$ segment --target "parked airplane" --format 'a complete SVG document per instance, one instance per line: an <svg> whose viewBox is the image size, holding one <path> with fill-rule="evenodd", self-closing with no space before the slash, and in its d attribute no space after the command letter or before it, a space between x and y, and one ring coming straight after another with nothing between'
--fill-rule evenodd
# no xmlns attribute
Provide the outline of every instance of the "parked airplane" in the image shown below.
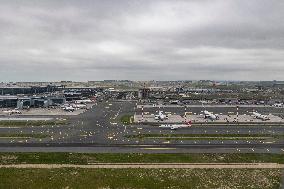
<svg viewBox="0 0 284 189"><path fill-rule="evenodd" d="M203 111L205 119L218 120L219 118L220 117L216 114L214 114L206 110L204 110L204 113Z"/></svg>
<svg viewBox="0 0 284 189"><path fill-rule="evenodd" d="M81 104L92 103L92 100L88 99L83 99L85 100L76 100L75 103L77 104Z"/></svg>
<svg viewBox="0 0 284 189"><path fill-rule="evenodd" d="M189 122L186 122L186 124L164 124L159 126L159 128L168 128L172 130L175 130L181 128L186 128L191 127L191 121L187 121Z"/></svg>
<svg viewBox="0 0 284 189"><path fill-rule="evenodd" d="M66 111L72 112L75 111L75 108L71 106L64 106L62 109Z"/></svg>
<svg viewBox="0 0 284 189"><path fill-rule="evenodd" d="M255 118L263 120L263 121L270 120L270 118L268 116L264 115L261 114L255 111L252 112L253 116L255 116Z"/></svg>
<svg viewBox="0 0 284 189"><path fill-rule="evenodd" d="M168 116L164 114L163 115L163 111L159 111L157 115L155 115L155 120L159 120L162 121L169 118L168 117Z"/></svg>
<svg viewBox="0 0 284 189"><path fill-rule="evenodd" d="M73 104L71 105L74 109L75 108L83 109L87 107L85 104Z"/></svg>
<svg viewBox="0 0 284 189"><path fill-rule="evenodd" d="M283 103L276 103L272 106L280 108L283 107Z"/></svg>
<svg viewBox="0 0 284 189"><path fill-rule="evenodd" d="M204 112L204 117L205 119L218 120L219 118L220 117L216 114L214 114L206 110L203 104L202 105L204 109L203 114Z"/></svg>

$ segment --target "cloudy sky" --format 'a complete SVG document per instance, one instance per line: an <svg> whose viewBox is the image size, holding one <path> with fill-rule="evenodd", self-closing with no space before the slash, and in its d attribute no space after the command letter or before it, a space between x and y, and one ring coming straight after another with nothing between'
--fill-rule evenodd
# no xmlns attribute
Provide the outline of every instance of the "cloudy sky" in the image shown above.
<svg viewBox="0 0 284 189"><path fill-rule="evenodd" d="M170 0L78 0L0 0L0 81L41 81L74 80L81 81L110 79L155 80L207 79L222 80L284 80L284 0L183 0L178 1Z"/></svg>

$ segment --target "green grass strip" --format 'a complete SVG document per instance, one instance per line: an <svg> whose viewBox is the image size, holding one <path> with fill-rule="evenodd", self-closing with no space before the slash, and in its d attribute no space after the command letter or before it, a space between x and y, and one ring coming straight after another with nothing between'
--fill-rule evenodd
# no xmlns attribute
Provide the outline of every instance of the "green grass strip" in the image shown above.
<svg viewBox="0 0 284 189"><path fill-rule="evenodd" d="M263 154L251 153L243 154L239 153L233 154L208 154L204 153L196 154L150 154L128 153L104 153L100 154L92 153L62 153L64 152L56 153L44 153L40 152L36 153L6 153L2 152L0 155L0 164L18 164L25 163L36 164L40 163L53 164L77 164L100 163L279 163L284 164L284 154Z"/></svg>

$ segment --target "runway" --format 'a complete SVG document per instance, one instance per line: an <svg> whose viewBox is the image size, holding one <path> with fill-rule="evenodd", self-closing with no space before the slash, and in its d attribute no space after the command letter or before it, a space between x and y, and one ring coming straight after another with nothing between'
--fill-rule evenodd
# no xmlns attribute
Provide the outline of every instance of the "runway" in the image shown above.
<svg viewBox="0 0 284 189"><path fill-rule="evenodd" d="M52 152L89 153L269 153L284 154L284 145L259 145L255 146L234 145L230 146L220 145L119 145L111 145L79 144L55 144L51 145L47 144L10 144L6 146L1 146L0 149L1 152Z"/></svg>

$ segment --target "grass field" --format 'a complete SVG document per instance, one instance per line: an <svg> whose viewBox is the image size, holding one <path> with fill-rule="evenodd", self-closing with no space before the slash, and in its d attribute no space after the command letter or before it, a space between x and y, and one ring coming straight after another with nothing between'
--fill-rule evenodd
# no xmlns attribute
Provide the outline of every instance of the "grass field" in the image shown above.
<svg viewBox="0 0 284 189"><path fill-rule="evenodd" d="M77 189L94 188L174 188L182 189L183 188L211 188L209 189L218 188L240 188L244 189L249 188L275 189L280 187L280 179L281 171L277 169L225 169L122 169L40 169L8 169L0 169L0 176L1 180L0 184L0 188L42 189L47 188L75 188Z"/></svg>
<svg viewBox="0 0 284 189"><path fill-rule="evenodd" d="M279 188L280 184L281 170L277 169L83 169L75 168L41 169L28 169L0 168L0 188L27 188L31 189L60 188L79 188L156 188L216 188L269 188L273 189ZM273 163L284 163L284 154L101 154L67 153L0 153L0 164L77 164L100 163L160 163L180 163L184 162L189 163L256 163L262 163L266 162Z"/></svg>
<svg viewBox="0 0 284 189"><path fill-rule="evenodd" d="M32 164L77 164L100 163L279 163L284 164L284 154L255 154L251 153L245 154L137 154L116 154L108 153L110 154L80 153L6 153L2 152L4 153L0 153L0 164L19 164L23 163Z"/></svg>
<svg viewBox="0 0 284 189"><path fill-rule="evenodd" d="M48 121L36 120L22 121L14 120L7 120L3 121L0 121L0 126L34 126L51 125L63 125L68 124L68 121L66 120L46 120Z"/></svg>
<svg viewBox="0 0 284 189"><path fill-rule="evenodd" d="M14 134L4 133L6 134L0 133L0 138L43 138L50 137L49 135L43 134L26 134L18 133Z"/></svg>
<svg viewBox="0 0 284 189"><path fill-rule="evenodd" d="M123 115L120 119L121 123L122 123L126 125L130 124L134 122L134 117L131 115Z"/></svg>

